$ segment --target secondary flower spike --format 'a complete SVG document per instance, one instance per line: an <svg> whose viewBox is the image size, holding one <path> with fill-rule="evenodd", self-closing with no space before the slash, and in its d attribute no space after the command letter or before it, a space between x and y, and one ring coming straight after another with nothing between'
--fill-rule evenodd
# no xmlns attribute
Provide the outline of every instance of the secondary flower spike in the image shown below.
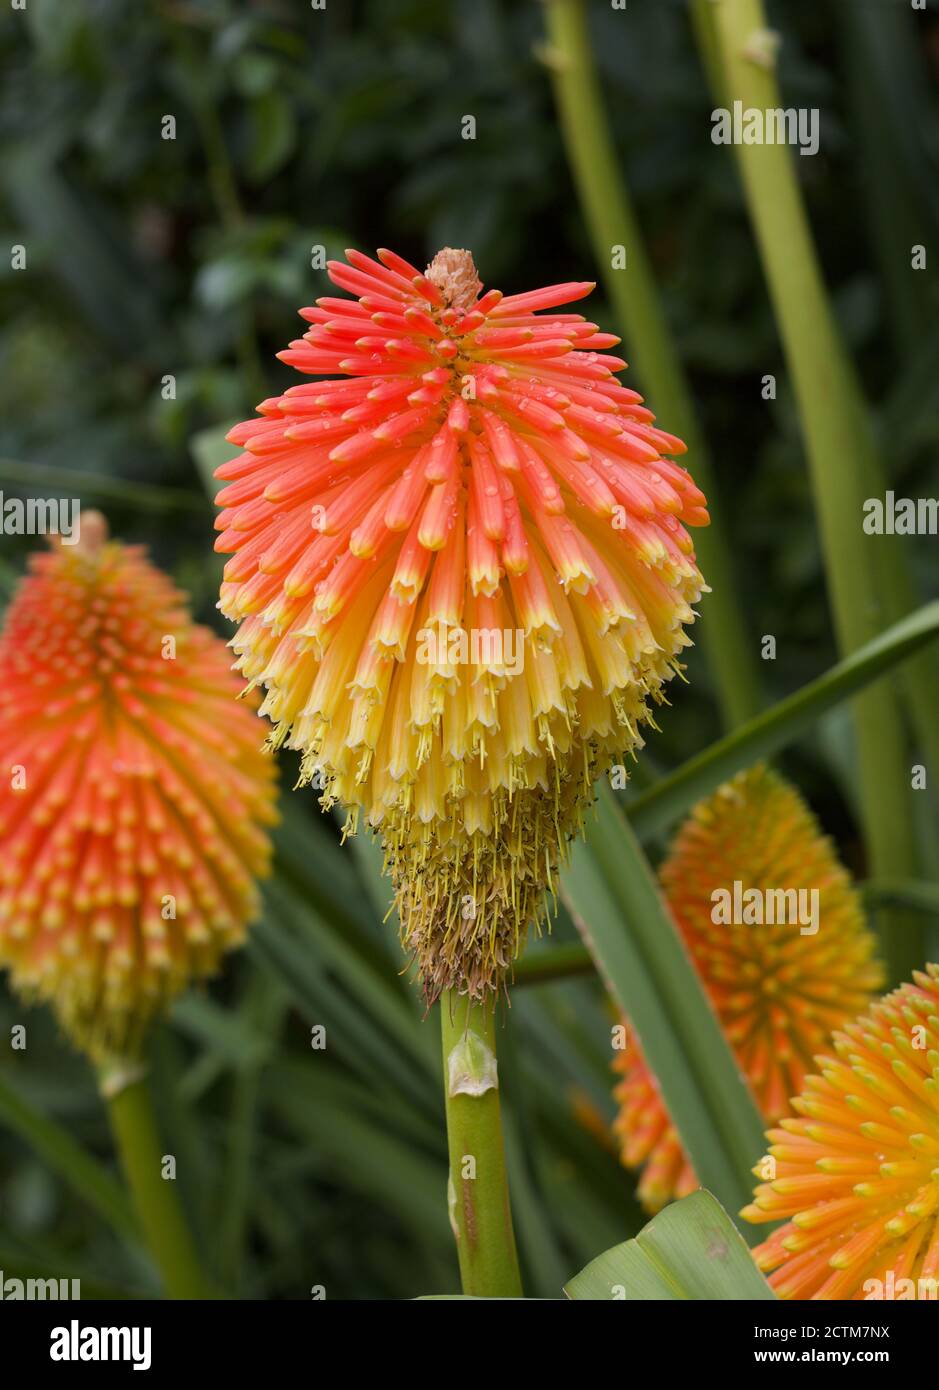
<svg viewBox="0 0 939 1390"><path fill-rule="evenodd" d="M261 709L275 725L270 742L302 751L301 780L321 788L323 807L341 802L353 832L362 818L382 835L407 950L415 955L430 1000L450 986L480 999L500 985L545 903L565 842L577 833L593 780L616 758L641 745L640 730L689 641L683 630L703 586L685 524L706 524L705 500L685 470L664 456L685 449L614 375L626 364L606 351L619 340L560 307L591 292L590 283L568 283L507 297L481 287L470 252L446 248L423 273L388 250L329 263L331 280L356 298L325 297L301 313L311 327L280 357L303 373L331 379L293 386L228 436L246 451L221 467L217 549L235 554L226 565L220 607L240 625L232 644L245 678L268 689Z"/></svg>
<svg viewBox="0 0 939 1390"><path fill-rule="evenodd" d="M874 936L866 926L860 901L831 844L797 791L763 764L739 774L698 805L678 833L660 872L662 887L696 969L764 1118L772 1123L788 1112L789 1101L801 1088L816 1052L827 1044L831 1032L866 1007L883 982ZM651 1211L698 1188L698 1182L636 1038L627 1024L626 1046L615 1054L614 1067L622 1078L615 1091L620 1108L615 1124L625 1165L642 1169L638 1192L643 1205ZM733 906L735 883L739 901L745 905L738 922Z"/></svg>
<svg viewBox="0 0 939 1390"><path fill-rule="evenodd" d="M181 595L138 548L107 540L103 517L83 514L80 543L35 556L9 607L0 642L0 768L0 961L24 995L49 1001L74 1041L98 1060L133 1056L152 1016L191 980L211 974L224 951L240 942L259 905L254 878L266 870L271 845L264 827L274 819L274 766L258 747L253 712L233 699L239 689L223 641L192 622Z"/></svg>
<svg viewBox="0 0 939 1390"><path fill-rule="evenodd" d="M755 1190L755 1200L741 1215L755 1223L791 1218L752 1253L780 1297L791 1299L936 1299L939 1271L939 965L931 965L834 1035L834 1052L816 1058L817 1074L809 1075L793 1106L798 1114L768 1132L770 1152L753 1171L764 1180Z"/></svg>

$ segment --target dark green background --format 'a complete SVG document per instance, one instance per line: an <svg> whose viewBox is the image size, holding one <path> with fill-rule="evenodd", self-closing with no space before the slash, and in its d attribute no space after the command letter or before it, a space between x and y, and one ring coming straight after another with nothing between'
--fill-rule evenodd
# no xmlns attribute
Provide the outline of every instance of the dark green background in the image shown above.
<svg viewBox="0 0 939 1390"><path fill-rule="evenodd" d="M388 247L421 264L444 244L472 248L484 282L509 292L597 275L555 125L538 0L329 0L325 12L290 3L133 3L129 0L27 0L27 12L3 12L0 209L0 486L7 495L72 495L106 510L117 535L144 542L190 594L198 615L212 622L220 562L211 552L212 514L189 444L201 430L248 415L258 399L292 382L273 354L302 330L295 311L328 288L310 266L311 247ZM433 1020L423 1024L413 988L400 978L393 926L379 927L366 870L305 793L290 797L265 926L208 995L186 1001L157 1040L156 1072L169 1149L207 1254L246 1296L303 1298L319 1283L330 1297L409 1296L456 1286L444 1200L445 1167ZM732 536L751 637L776 636L777 661L761 663L770 697L789 691L831 663L834 653L803 452L772 315L729 150L711 145L711 103L680 0L627 0L625 12L594 0L591 24L621 158L717 465L720 507ZM837 315L862 374L900 496L936 495L939 430L939 113L939 13L911 14L906 0L825 0L769 6L784 39L779 68L786 103L821 108L821 153L796 161ZM592 981L517 991L505 1040L511 1162L529 1177L516 1216L530 1293L549 1295L592 1255L636 1230L631 1180L576 1114L609 1118L609 1012ZM0 1269L81 1275L87 1291L152 1291L151 1270L0 1126ZM49 1019L0 995L0 1072L109 1161L105 1125L86 1066L57 1041ZM855 871L865 872L856 830L849 727L843 707L785 760ZM693 652L688 676L641 763L644 777L705 745L718 728L707 671ZM0 591L7 597L36 538L0 537ZM914 545L925 597L936 593L935 538ZM10 1025L29 1022L28 1052L6 1055ZM909 273L912 244L928 246L929 270ZM26 245L27 270L10 272L6 246ZM328 1050L310 1052L309 1026L327 1024ZM777 376L778 400L761 400L761 377ZM599 291L588 312L615 330ZM461 118L475 116L477 139L461 139ZM176 377L176 400L161 399L163 375ZM160 139L163 116L175 116L176 140ZM627 382L642 387L641 347ZM285 799L296 768L284 754Z"/></svg>

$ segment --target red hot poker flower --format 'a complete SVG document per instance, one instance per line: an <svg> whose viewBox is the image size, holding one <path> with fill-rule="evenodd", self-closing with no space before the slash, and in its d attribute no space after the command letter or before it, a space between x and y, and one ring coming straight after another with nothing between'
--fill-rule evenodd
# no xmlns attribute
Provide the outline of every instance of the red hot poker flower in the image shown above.
<svg viewBox="0 0 939 1390"><path fill-rule="evenodd" d="M480 998L499 986L543 905L566 840L576 833L595 778L616 758L642 745L640 730L689 641L683 630L703 586L685 524L706 524L705 500L685 470L664 456L685 450L616 375L626 364L607 352L618 340L562 306L589 294L592 284L575 282L508 297L482 289L470 253L447 249L423 273L385 249L377 261L354 251L328 267L333 282L356 298L325 297L301 313L311 327L280 357L315 380L261 403L258 418L237 426L228 437L246 451L222 466L218 550L234 553L226 567L220 606L240 626L233 642L244 677L268 690L261 710L275 723L271 741L303 752L301 779L321 788L324 808L340 801L353 831L361 816L382 835L407 949L415 953L429 998L451 986Z"/></svg>
<svg viewBox="0 0 939 1390"><path fill-rule="evenodd" d="M178 592L138 548L107 541L103 518L85 513L80 544L31 558L29 574L12 600L0 639L0 662L7 677L0 688L0 960L23 993L51 1002L67 1032L97 1059L132 1055L154 1013L189 982L213 972L223 951L239 943L259 904L254 880L268 864L270 845L264 827L274 819L274 766L257 747L253 714L233 698L238 690L222 641L193 623Z"/></svg>
<svg viewBox="0 0 939 1390"><path fill-rule="evenodd" d="M832 1030L864 1008L884 981L873 934L866 925L860 899L811 810L792 786L763 764L741 772L697 805L678 833L660 875L672 913L727 1038L765 1119L771 1123L789 1111L790 1098L800 1090L816 1052L826 1044ZM615 1091L621 1107L615 1125L626 1166L643 1168L638 1196L650 1211L697 1188L697 1179L634 1034L627 1028L626 1044L613 1063L622 1078ZM715 889L728 893L735 881L749 893L756 891L774 903L816 889L818 894L818 931L805 933L784 914L763 922L715 921Z"/></svg>

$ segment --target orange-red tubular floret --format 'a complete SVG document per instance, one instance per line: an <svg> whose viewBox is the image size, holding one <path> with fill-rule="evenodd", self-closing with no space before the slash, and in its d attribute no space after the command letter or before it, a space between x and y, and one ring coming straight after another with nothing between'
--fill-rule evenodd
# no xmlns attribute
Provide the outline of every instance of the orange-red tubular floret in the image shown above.
<svg viewBox="0 0 939 1390"><path fill-rule="evenodd" d="M50 1001L73 1039L97 1057L133 1054L152 1015L191 979L212 972L222 951L238 943L258 904L254 878L266 868L270 846L264 826L273 819L273 766L257 747L253 713L235 699L239 688L222 641L190 619L180 595L138 548L108 543L36 556L9 609L0 640L0 769L0 960L25 994Z"/></svg>
<svg viewBox="0 0 939 1390"><path fill-rule="evenodd" d="M317 381L290 387L228 436L245 451L221 467L217 549L234 554L226 566L220 606L240 626L233 643L244 676L268 689L262 710L275 723L274 742L303 750L302 777L324 788L324 805L338 801L382 833L408 946L416 951L430 995L451 983L480 995L497 981L514 956L597 774L611 758L640 744L639 727L673 671L703 585L686 526L707 523L704 498L685 470L666 457L685 448L615 376L626 364L608 352L618 340L564 307L594 287L578 281L508 297L481 288L468 252L446 250L423 273L384 249L376 260L354 251L328 267L333 282L355 298L325 297L301 312L310 327L280 358ZM519 632L523 663L502 660L490 643L470 639ZM467 634L465 652L441 642L429 657L421 638L436 629Z"/></svg>

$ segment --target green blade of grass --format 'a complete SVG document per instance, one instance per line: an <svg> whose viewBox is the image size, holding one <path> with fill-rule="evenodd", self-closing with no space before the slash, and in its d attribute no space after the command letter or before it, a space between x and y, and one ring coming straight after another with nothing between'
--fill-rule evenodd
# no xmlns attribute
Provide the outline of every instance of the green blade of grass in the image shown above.
<svg viewBox="0 0 939 1390"><path fill-rule="evenodd" d="M939 631L939 601L934 601L897 623L822 675L729 735L722 738L628 803L625 810L635 830L643 839L661 830L736 772L761 759L767 758L790 742L835 704L854 694L932 640Z"/></svg>
<svg viewBox="0 0 939 1390"><path fill-rule="evenodd" d="M267 1104L302 1141L313 1145L329 1170L346 1186L396 1213L429 1241L449 1249L453 1247L446 1202L447 1164L443 1148L433 1152L394 1131L396 1118L381 1097L312 1063L288 1061L271 1068L264 1087Z"/></svg>
<svg viewBox="0 0 939 1390"><path fill-rule="evenodd" d="M929 105L926 64L921 61L917 31L899 5L847 5L838 28L845 55L847 84L854 128L865 154L866 175L861 190L885 292L885 306L897 354L903 363L903 377L918 360L923 342L932 327L936 269L933 261L924 273L909 274L909 248L923 239L924 224L931 213L934 228L939 214L935 172L918 113Z"/></svg>
<svg viewBox="0 0 939 1390"><path fill-rule="evenodd" d="M257 1057L236 1068L232 1077L227 1149L216 1224L219 1268L224 1271L227 1287L234 1292L239 1290L250 1225L249 1221L254 1167L256 1161L265 1057ZM247 1016L265 1036L276 1041L280 1035L287 1006L286 993L280 981L265 972L251 971L248 975L239 1012Z"/></svg>
<svg viewBox="0 0 939 1390"><path fill-rule="evenodd" d="M4 1078L0 1076L0 1119L21 1138L81 1197L95 1209L121 1238L135 1244L139 1241L139 1229L129 1200L119 1182L58 1123L37 1110Z"/></svg>
<svg viewBox="0 0 939 1390"><path fill-rule="evenodd" d="M275 880L264 886L268 912L254 928L249 949L278 974L310 1022L330 1025L345 1042L350 1065L365 1076L377 1070L421 1107L434 1106L438 1064L432 1031L426 1028L397 987L397 982L378 976L328 924ZM337 979L344 988L336 989Z"/></svg>
<svg viewBox="0 0 939 1390"><path fill-rule="evenodd" d="M0 457L0 481L32 491L40 490L57 491L70 496L76 494L81 498L91 497L153 510L183 510L207 514L206 502L198 492L172 487L165 487L90 471Z"/></svg>
<svg viewBox="0 0 939 1390"><path fill-rule="evenodd" d="M647 383L650 406L660 414L662 426L676 432L687 443L689 468L712 504L712 525L695 533L695 542L703 572L711 588L704 611L702 638L726 727L731 727L761 708L761 684L753 641L746 632L728 537L718 501L715 471L690 390L661 302L646 247L611 136L589 40L584 0L549 0L545 7L549 44L543 55L553 82L565 146L595 258L631 358L634 354L641 381ZM625 249L625 268L613 269L613 250L619 245Z"/></svg>
<svg viewBox="0 0 939 1390"><path fill-rule="evenodd" d="M82 1261L77 1261L72 1257L65 1258L57 1247L35 1245L31 1243L29 1248L20 1248L17 1244L0 1243L0 1267L6 1280L12 1279L45 1281L52 1277L62 1280L74 1280L79 1283L82 1300L114 1300L153 1299L154 1288L128 1286L121 1282L113 1282L101 1277L98 1272ZM13 1297L8 1292L4 1297L9 1301ZM54 1276L49 1275L53 1268L56 1272Z"/></svg>
<svg viewBox="0 0 939 1390"><path fill-rule="evenodd" d="M862 898L869 911L875 911L883 906L900 905L939 918L939 883L910 880L869 880L861 885Z"/></svg>
<svg viewBox="0 0 939 1390"><path fill-rule="evenodd" d="M587 843L576 847L560 888L611 995L637 1031L646 1058L659 1083L663 1098L701 1182L734 1212L750 1198L749 1169L760 1156L764 1125L677 931L642 849L607 785L599 783L598 818L590 828Z"/></svg>
<svg viewBox="0 0 939 1390"><path fill-rule="evenodd" d="M527 954L515 967L515 985L539 985L596 974L596 965L589 951L581 944L565 943L557 946L549 945ZM880 907L897 905L939 918L939 884L914 880L869 880L858 885L868 912L876 912Z"/></svg>
<svg viewBox="0 0 939 1390"><path fill-rule="evenodd" d="M570 978L578 975L594 973L593 960L583 946L577 943L565 943L560 945L548 945L529 952L514 966L514 985L541 984L560 978Z"/></svg>
<svg viewBox="0 0 939 1390"><path fill-rule="evenodd" d="M785 143L740 144L733 146L800 415L839 647L844 654L855 651L915 605L915 586L901 538L891 534L869 534L864 528L866 500L884 497L890 482L876 443L862 388L829 304L791 152ZM859 778L865 834L873 874L915 877L918 869L906 733L896 691L886 684L867 691L854 707ZM715 51L721 75L718 100L760 110L784 108L775 72L775 42L768 32L763 0L723 0L719 6L697 0L700 36L709 29L714 42L703 47L704 61L713 68ZM934 765L939 762L939 736L936 728L934 662L930 653L911 665L903 685L918 734ZM897 909L883 919L883 943L891 978L897 982L923 961L923 924Z"/></svg>

